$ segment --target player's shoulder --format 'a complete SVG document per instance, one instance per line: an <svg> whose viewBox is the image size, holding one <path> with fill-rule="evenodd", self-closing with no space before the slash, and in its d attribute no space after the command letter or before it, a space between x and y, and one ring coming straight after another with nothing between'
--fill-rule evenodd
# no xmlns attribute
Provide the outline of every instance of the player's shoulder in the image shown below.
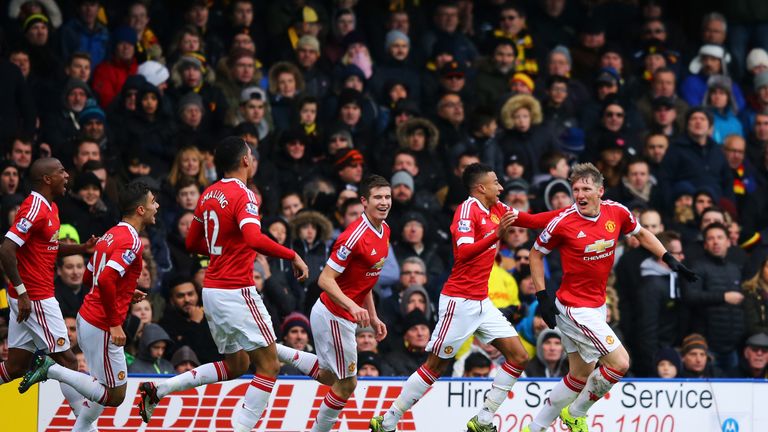
<svg viewBox="0 0 768 432"><path fill-rule="evenodd" d="M137 253L144 248L138 233L133 226L125 222L120 222L108 231L105 235L112 234L116 242L119 243L120 247L130 249Z"/></svg>
<svg viewBox="0 0 768 432"><path fill-rule="evenodd" d="M474 214L479 211L483 211L480 204L476 198L470 196L461 204L457 207L456 212L456 219L462 220L463 219L471 219Z"/></svg>
<svg viewBox="0 0 768 432"><path fill-rule="evenodd" d="M339 237L337 241L339 244L344 246L349 249L351 249L360 242L358 241L368 234L373 234L373 228L367 220L364 214L355 221L350 224ZM386 230L388 228L382 228Z"/></svg>
<svg viewBox="0 0 768 432"><path fill-rule="evenodd" d="M30 221L34 221L39 217L46 217L52 210L51 204L39 193L33 192L24 199L18 211L19 215Z"/></svg>
<svg viewBox="0 0 768 432"><path fill-rule="evenodd" d="M546 231L553 232L557 227L567 223L568 221L577 216L576 204L571 205L571 206L564 209L558 214L553 218L551 219L546 228Z"/></svg>
<svg viewBox="0 0 768 432"><path fill-rule="evenodd" d="M601 208L606 209L611 212L622 212L631 214L631 211L624 204L611 200L601 200Z"/></svg>

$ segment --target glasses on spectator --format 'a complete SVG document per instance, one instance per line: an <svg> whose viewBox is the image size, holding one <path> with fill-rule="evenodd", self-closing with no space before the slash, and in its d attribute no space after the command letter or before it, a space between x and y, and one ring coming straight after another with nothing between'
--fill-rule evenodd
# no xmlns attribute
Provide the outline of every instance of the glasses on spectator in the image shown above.
<svg viewBox="0 0 768 432"><path fill-rule="evenodd" d="M403 271L402 270L401 275L409 276L414 275L425 275L425 272L421 271L411 270L407 271Z"/></svg>
<svg viewBox="0 0 768 432"><path fill-rule="evenodd" d="M665 33L665 31L663 28L657 27L659 28L648 28L645 30L645 34L649 34L656 35Z"/></svg>
<svg viewBox="0 0 768 432"><path fill-rule="evenodd" d="M609 117L623 118L625 114L623 112L613 111L606 111L605 113L605 117Z"/></svg>
<svg viewBox="0 0 768 432"><path fill-rule="evenodd" d="M684 256L684 253L681 251L676 252L674 251L669 251L670 255L677 256Z"/></svg>
<svg viewBox="0 0 768 432"><path fill-rule="evenodd" d="M768 347L760 347L750 346L749 348L753 351L759 353L768 353Z"/></svg>
<svg viewBox="0 0 768 432"><path fill-rule="evenodd" d="M527 261L529 260L529 256L515 256L515 259L519 261Z"/></svg>
<svg viewBox="0 0 768 432"><path fill-rule="evenodd" d="M519 16L513 15L502 15L501 18L501 20L506 21L515 21L518 17Z"/></svg>

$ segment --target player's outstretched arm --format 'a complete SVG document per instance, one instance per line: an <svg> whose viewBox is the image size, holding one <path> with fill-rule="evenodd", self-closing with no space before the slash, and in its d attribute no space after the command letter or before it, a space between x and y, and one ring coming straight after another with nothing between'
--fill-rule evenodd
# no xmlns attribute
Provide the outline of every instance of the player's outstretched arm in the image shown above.
<svg viewBox="0 0 768 432"><path fill-rule="evenodd" d="M544 254L535 248L531 249L529 257L532 280L536 289L536 296L539 303L539 308L542 317L550 329L554 329L556 325L556 320L555 315L559 314L559 312L554 304L554 299L549 298L546 289L545 283L544 260Z"/></svg>
<svg viewBox="0 0 768 432"><path fill-rule="evenodd" d="M16 256L18 248L18 244L6 237L0 247L0 262L6 275L16 291L18 295L18 311L17 322L20 323L28 319L31 313L31 302L25 288L18 271L18 262Z"/></svg>
<svg viewBox="0 0 768 432"><path fill-rule="evenodd" d="M517 218L513 224L515 226L531 229L544 229L552 219L559 215L565 209L561 209L544 212L534 214L520 211L517 216Z"/></svg>
<svg viewBox="0 0 768 432"><path fill-rule="evenodd" d="M658 238L645 228L641 228L635 236L639 241L641 245L657 257L662 259L670 268L673 271L677 273L688 281L693 282L698 279L698 275L679 261L666 250Z"/></svg>
<svg viewBox="0 0 768 432"><path fill-rule="evenodd" d="M76 244L60 243L58 253L60 257L78 254L91 254L99 238L92 236L84 243L80 244Z"/></svg>
<svg viewBox="0 0 768 432"><path fill-rule="evenodd" d="M370 324L370 316L368 310L359 306L343 292L335 280L342 274L327 265L323 269L318 279L318 285L331 299L335 303L350 313L361 327L368 327Z"/></svg>

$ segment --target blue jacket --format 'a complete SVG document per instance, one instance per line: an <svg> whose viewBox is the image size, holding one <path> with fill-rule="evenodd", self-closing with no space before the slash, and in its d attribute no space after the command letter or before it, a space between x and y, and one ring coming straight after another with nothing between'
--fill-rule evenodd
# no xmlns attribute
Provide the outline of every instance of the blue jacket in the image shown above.
<svg viewBox="0 0 768 432"><path fill-rule="evenodd" d="M690 75L683 80L680 89L680 95L691 107L702 106L704 103L704 99L707 89L707 81L710 77L702 74L697 74L695 75ZM743 110L746 104L745 99L741 90L738 85L733 85L732 90L734 101L739 111Z"/></svg>
<svg viewBox="0 0 768 432"><path fill-rule="evenodd" d="M710 111L713 115L714 121L713 133L712 138L717 144L722 145L726 137L730 135L738 135L744 137L744 131L741 122L737 116L729 109L722 113L717 110L713 109Z"/></svg>
<svg viewBox="0 0 768 432"><path fill-rule="evenodd" d="M89 52L92 63L91 67L94 71L96 66L108 57L109 39L109 31L102 24L97 23L93 31L89 30L81 20L77 19L72 19L63 25L60 30L61 38L61 45L62 57L64 61L68 61L73 53L79 51Z"/></svg>

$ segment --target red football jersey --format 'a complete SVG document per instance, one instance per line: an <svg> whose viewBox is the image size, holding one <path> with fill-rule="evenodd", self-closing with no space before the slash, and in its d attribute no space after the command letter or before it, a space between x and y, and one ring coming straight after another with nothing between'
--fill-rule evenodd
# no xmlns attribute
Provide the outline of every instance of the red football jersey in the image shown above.
<svg viewBox="0 0 768 432"><path fill-rule="evenodd" d="M134 293L136 288L136 284L142 270L142 259L143 245L134 227L127 223L121 222L106 232L96 243L93 254L87 265L87 270L93 273L93 286L91 290L86 296L79 312L84 319L95 327L108 331L111 321L113 325L118 325L124 321ZM116 303L115 307L116 317L108 317L102 304L98 279L105 267L110 267L119 273L121 277L117 280L115 296Z"/></svg>
<svg viewBox="0 0 768 432"><path fill-rule="evenodd" d="M642 228L631 213L624 205L608 200L602 200L598 216L592 218L584 216L579 213L575 204L561 213L558 217L554 218L536 240L534 248L546 255L556 248L560 250L563 273L562 283L557 293L558 299L565 305L573 307L600 307L606 302L606 282L613 266L615 249L620 236L636 234Z"/></svg>
<svg viewBox="0 0 768 432"><path fill-rule="evenodd" d="M390 228L386 223L382 223L381 232L375 229L364 212L358 220L349 225L336 241L330 254L327 265L341 274L336 281L343 293L360 306L363 306L363 301L378 280L388 254L389 246ZM354 322L352 315L332 300L326 293L322 291L320 298L323 303L334 315Z"/></svg>
<svg viewBox="0 0 768 432"><path fill-rule="evenodd" d="M19 274L26 289L30 300L42 300L47 298L54 297L54 270L59 247L59 232L60 224L57 205L49 202L39 193L33 191L22 203L12 225L5 236L18 245L17 256ZM12 298L19 297L11 286L7 291Z"/></svg>
<svg viewBox="0 0 768 432"><path fill-rule="evenodd" d="M241 229L245 224L253 223L260 227L259 208L254 194L240 180L233 178L225 178L208 187L201 196L194 213L195 218L203 224L210 261L204 279L204 288L237 289L254 286L253 263L258 253L246 244Z"/></svg>
<svg viewBox="0 0 768 432"><path fill-rule="evenodd" d="M453 241L453 251L454 257L458 257L458 248L465 244L471 244L484 239L490 235L494 235L501 218L510 208L500 201L490 209L486 209L475 197L470 197L457 208L451 226L451 230ZM499 242L495 242L492 246L478 255L465 261L456 258L450 275L442 290L442 294L474 300L482 300L488 297L488 283Z"/></svg>

